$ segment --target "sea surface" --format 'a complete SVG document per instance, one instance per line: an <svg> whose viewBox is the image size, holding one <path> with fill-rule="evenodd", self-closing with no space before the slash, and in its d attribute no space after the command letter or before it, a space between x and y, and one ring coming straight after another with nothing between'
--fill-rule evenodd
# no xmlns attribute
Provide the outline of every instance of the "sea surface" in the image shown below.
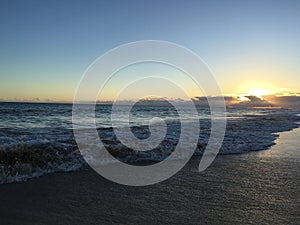
<svg viewBox="0 0 300 225"><path fill-rule="evenodd" d="M72 114L72 104L40 103L18 103L2 102L0 108L0 183L7 183L26 180L33 177L38 177L45 174L63 171L73 171L88 167L79 152L73 133ZM181 119L176 110L171 104L136 104L132 109L129 117L132 134L141 139L149 137L149 121L156 116L162 119L167 123L167 133L162 143L153 150L141 153L130 149L119 142L113 130L127 123L126 117L121 116L125 113L120 110L118 123L111 124L111 104L96 104L95 121L99 137L110 151L117 159L127 163L146 162L159 162L169 156L176 146L180 136L181 120L187 121L196 119L190 117L188 110ZM274 145L279 132L288 131L299 127L299 111L290 109L260 108L227 108L227 125L225 137L219 154L223 155L247 153L255 151L265 150ZM210 109L204 106L197 106L198 113L197 118L200 122L200 134L195 155L202 155L209 139L211 122Z"/></svg>

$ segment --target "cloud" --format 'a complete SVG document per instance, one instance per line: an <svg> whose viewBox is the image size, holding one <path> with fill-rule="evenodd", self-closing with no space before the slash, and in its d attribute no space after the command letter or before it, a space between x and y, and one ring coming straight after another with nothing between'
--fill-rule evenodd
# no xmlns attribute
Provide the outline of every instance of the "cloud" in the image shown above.
<svg viewBox="0 0 300 225"><path fill-rule="evenodd" d="M244 101L240 101L236 103L230 105L228 106L237 107L249 108L252 107L276 107L289 108L300 109L300 96L298 95L289 96L267 95L268 96L263 96L262 99L256 96L243 96L249 100Z"/></svg>
<svg viewBox="0 0 300 225"><path fill-rule="evenodd" d="M270 101L269 99L265 98L262 99L256 96L252 95L247 95L249 96L243 96L243 98L239 97L232 96L218 97L219 96L211 97L205 97L203 96L199 97L195 97L194 100L195 104L202 106L208 106L208 99L211 101L218 102L222 101L223 98L225 100L225 104L229 107L247 108L260 107L282 107L281 101L278 100L280 99L276 99L276 101ZM277 96L272 96L275 97Z"/></svg>
<svg viewBox="0 0 300 225"><path fill-rule="evenodd" d="M264 99L268 101L274 105L279 106L285 108L293 108L300 109L300 97L299 95L289 96L285 96L267 95L269 96L264 96Z"/></svg>
<svg viewBox="0 0 300 225"><path fill-rule="evenodd" d="M223 96L225 97L219 96L210 96L206 97L202 96L200 97L196 97L192 100L194 101L196 105L204 106L208 106L208 99L213 102L216 103L224 101L226 105L231 105L237 103L239 101L238 98L239 97L227 96Z"/></svg>
<svg viewBox="0 0 300 225"><path fill-rule="evenodd" d="M40 100L41 99L37 97L32 99L29 101L35 102L39 102Z"/></svg>
<svg viewBox="0 0 300 225"><path fill-rule="evenodd" d="M252 96L253 95L249 96L243 96L249 100L241 101L239 102L231 105L231 106L238 107L248 108L255 107L271 107L275 106L268 101L264 99L262 99L256 96Z"/></svg>

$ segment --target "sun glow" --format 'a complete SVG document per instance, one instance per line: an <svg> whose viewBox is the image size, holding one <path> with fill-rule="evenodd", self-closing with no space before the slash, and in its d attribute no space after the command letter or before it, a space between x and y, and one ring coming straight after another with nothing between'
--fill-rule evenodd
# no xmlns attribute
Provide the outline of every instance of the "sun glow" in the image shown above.
<svg viewBox="0 0 300 225"><path fill-rule="evenodd" d="M266 95L270 95L274 93L273 92L269 90L263 89L253 89L249 91L248 92L249 95L253 95L258 97L261 98Z"/></svg>
<svg viewBox="0 0 300 225"><path fill-rule="evenodd" d="M270 84L265 82L257 81L252 81L243 84L239 86L237 91L239 94L239 96L247 96L251 95L256 96L262 99L264 95L272 95L275 93L276 93L277 88Z"/></svg>

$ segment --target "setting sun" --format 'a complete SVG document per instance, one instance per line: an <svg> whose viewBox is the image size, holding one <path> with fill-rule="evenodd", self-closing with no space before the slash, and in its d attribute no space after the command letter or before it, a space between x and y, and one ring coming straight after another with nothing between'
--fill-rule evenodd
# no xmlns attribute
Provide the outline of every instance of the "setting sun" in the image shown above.
<svg viewBox="0 0 300 225"><path fill-rule="evenodd" d="M276 93L278 88L271 84L263 81L257 81L259 80L254 81L249 81L238 86L237 93L240 93L238 94L243 96L247 95L251 95L256 96L260 98L262 98L262 96L268 95L272 95Z"/></svg>
<svg viewBox="0 0 300 225"><path fill-rule="evenodd" d="M266 95L270 95L274 93L273 92L269 90L263 89L253 89L248 92L250 94L248 95L253 95L258 97L261 98Z"/></svg>

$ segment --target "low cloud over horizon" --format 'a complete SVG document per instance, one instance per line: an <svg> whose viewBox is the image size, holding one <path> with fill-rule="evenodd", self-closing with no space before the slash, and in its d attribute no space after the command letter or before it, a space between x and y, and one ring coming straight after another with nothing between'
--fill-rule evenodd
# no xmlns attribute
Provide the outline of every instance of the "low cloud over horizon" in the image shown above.
<svg viewBox="0 0 300 225"><path fill-rule="evenodd" d="M208 97L202 96L195 97L192 99L197 105L208 106L208 100L215 102L220 102L224 98L226 106L231 107L245 108L262 107L274 107L291 108L300 109L300 95L298 94L296 95L267 95L260 97L252 95L248 95L240 97L241 96L206 96ZM59 101L48 99L42 99L37 97L30 99L0 99L0 101L5 102L26 102L61 103L65 103L68 101ZM172 99L161 97L163 98L147 98L140 100L146 103L152 102L161 103L168 101L184 102L186 100L175 98L177 99ZM124 104L137 100L123 100L119 102L123 102ZM114 101L97 101L97 103L111 103ZM67 103L72 103L71 101Z"/></svg>
<svg viewBox="0 0 300 225"><path fill-rule="evenodd" d="M293 108L300 108L300 95L288 95L284 96L270 95L262 96L261 98L253 95L246 95L248 96L243 96L243 98L236 96L238 97L232 96L225 96L224 99L227 106L232 107L250 108L257 107L272 107ZM207 98L208 98L213 101L221 101L222 99L223 98L217 96L215 97L196 97L195 100L196 103L202 105L207 105L208 103Z"/></svg>

